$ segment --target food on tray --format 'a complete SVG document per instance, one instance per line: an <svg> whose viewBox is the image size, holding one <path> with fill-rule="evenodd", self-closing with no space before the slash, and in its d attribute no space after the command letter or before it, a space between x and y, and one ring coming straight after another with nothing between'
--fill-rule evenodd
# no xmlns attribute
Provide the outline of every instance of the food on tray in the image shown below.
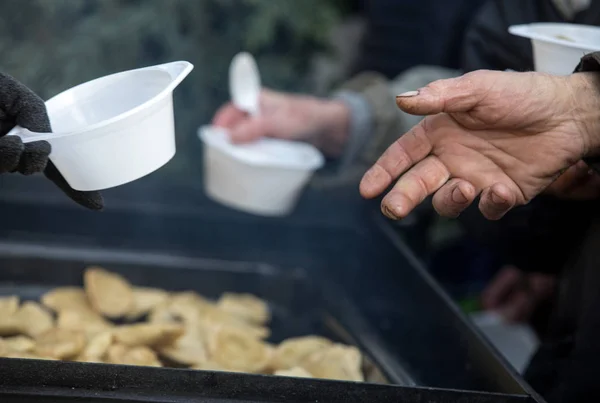
<svg viewBox="0 0 600 403"><path fill-rule="evenodd" d="M311 378L314 376L308 372L308 371L301 367L294 367L289 369L276 371L275 370L274 375L281 376L293 377L302 378Z"/></svg>
<svg viewBox="0 0 600 403"><path fill-rule="evenodd" d="M112 333L116 342L132 347L141 346L149 346L147 347L172 345L184 332L184 327L178 324L164 323L141 323L129 325L121 326L115 329Z"/></svg>
<svg viewBox="0 0 600 403"><path fill-rule="evenodd" d="M30 301L26 301L21 306L13 316L13 317L17 322L22 334L32 337L45 332L53 328L54 324L54 319L51 313L45 309L38 303Z"/></svg>
<svg viewBox="0 0 600 403"><path fill-rule="evenodd" d="M7 297L0 297L0 317L12 315L18 310L19 306L19 298L16 296L11 296Z"/></svg>
<svg viewBox="0 0 600 403"><path fill-rule="evenodd" d="M156 353L150 348L143 346L131 347L120 344L114 344L109 347L106 355L108 363L131 365L150 366L161 367L162 363L158 359Z"/></svg>
<svg viewBox="0 0 600 403"><path fill-rule="evenodd" d="M0 336L9 336L18 335L22 330L19 322L14 315L0 315Z"/></svg>
<svg viewBox="0 0 600 403"><path fill-rule="evenodd" d="M43 295L41 299L41 303L48 308L54 311L58 312L66 310L71 310L84 309L89 307L88 299L84 290L80 287L59 287Z"/></svg>
<svg viewBox="0 0 600 403"><path fill-rule="evenodd" d="M264 342L252 335L240 330L226 327L222 327L212 331L208 339L208 350L210 359L216 364L223 368L242 372L257 373L263 373L268 369L272 354L272 348Z"/></svg>
<svg viewBox="0 0 600 403"><path fill-rule="evenodd" d="M359 350L355 347L336 344L336 345L313 353L301 362L300 366L317 378L336 379L350 381L363 381L363 375L361 369L361 355Z"/></svg>
<svg viewBox="0 0 600 403"><path fill-rule="evenodd" d="M32 359L51 360L57 360L54 358L44 356L40 356L32 353L24 352L9 352L1 357L5 358L9 358L26 359Z"/></svg>
<svg viewBox="0 0 600 403"><path fill-rule="evenodd" d="M84 272L84 287L60 287L47 292L41 299L41 305L33 301L21 302L17 296L0 297L0 358L54 359L131 365L185 367L190 369L265 374L293 377L305 377L359 381L363 380L361 352L354 347L337 344L320 336L306 336L287 339L275 346L265 341L269 334L270 311L266 302L253 295L225 293L215 302L193 292L169 292L159 289L132 286L123 276L93 266Z"/></svg>
<svg viewBox="0 0 600 403"><path fill-rule="evenodd" d="M84 284L86 294L93 308L98 312L109 318L116 319L132 313L135 308L134 293L132 288L128 281L118 274L109 272L99 267L93 267L86 270L84 276Z"/></svg>
<svg viewBox="0 0 600 403"><path fill-rule="evenodd" d="M203 323L206 328L218 328L225 327L234 330L238 330L246 333L256 338L263 339L270 337L270 331L267 327L256 324L253 324L241 319L237 316L223 310L217 306L215 306L205 310L202 314L201 322Z"/></svg>
<svg viewBox="0 0 600 403"><path fill-rule="evenodd" d="M77 361L90 362L102 362L104 356L106 355L114 340L113 333L109 331L104 331L106 332L96 334L96 335L90 338L86 346L80 355L77 359Z"/></svg>
<svg viewBox="0 0 600 403"><path fill-rule="evenodd" d="M247 294L240 294L224 293L218 301L217 304L218 308L248 322L258 324L266 324L270 319L270 314L268 306L265 302L253 295Z"/></svg>
<svg viewBox="0 0 600 403"><path fill-rule="evenodd" d="M90 308L91 309L78 309L57 311L57 327L67 329L84 331L89 339L97 334L113 329L114 325L110 322L106 320L101 316Z"/></svg>
<svg viewBox="0 0 600 403"><path fill-rule="evenodd" d="M86 335L81 331L56 328L52 328L35 338L35 353L43 357L49 357L59 359L69 359L74 358L79 355L86 345Z"/></svg>
<svg viewBox="0 0 600 403"><path fill-rule="evenodd" d="M197 323L185 324L184 334L180 337L172 344L163 346L157 349L160 356L179 365L188 366L208 361L208 354L206 344L206 333L201 325Z"/></svg>
<svg viewBox="0 0 600 403"><path fill-rule="evenodd" d="M191 369L199 370L212 371L221 371L236 372L240 372L235 370L230 369L226 369L212 361L208 360L206 360L199 364L197 364L191 367Z"/></svg>
<svg viewBox="0 0 600 403"><path fill-rule="evenodd" d="M275 349L271 363L272 368L275 370L284 370L296 367L307 357L312 353L326 349L332 346L332 342L322 337L312 336L293 338L284 341Z"/></svg>
<svg viewBox="0 0 600 403"><path fill-rule="evenodd" d="M4 344L9 351L21 353L30 352L34 350L35 346L35 342L30 338L26 336L13 336L15 337L10 337L2 339Z"/></svg>
<svg viewBox="0 0 600 403"><path fill-rule="evenodd" d="M151 288L137 287L133 289L133 298L134 302L132 310L126 315L126 318L132 320L138 319L148 314L151 310L167 301L170 295L165 291L159 289Z"/></svg>

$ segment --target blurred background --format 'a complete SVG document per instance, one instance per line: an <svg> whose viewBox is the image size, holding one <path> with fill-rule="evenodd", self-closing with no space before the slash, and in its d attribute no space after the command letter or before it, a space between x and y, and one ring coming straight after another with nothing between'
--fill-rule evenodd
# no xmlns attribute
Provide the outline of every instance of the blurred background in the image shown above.
<svg viewBox="0 0 600 403"><path fill-rule="evenodd" d="M104 192L107 211L98 215L80 210L43 178L1 177L0 182L3 227L0 232L4 240L91 247L122 248L189 254L205 258L257 262L309 270L312 276L329 276L358 301L378 329L413 340L433 337L435 326L445 332L451 325L435 318L446 297L428 277L431 273L467 314L480 310L480 294L507 259L481 242L477 233L468 234L457 221L440 219L427 208L404 221L394 224L380 217L378 202L359 199L356 181L334 186L327 181L336 175L333 164L317 174L291 216L278 219L254 217L216 204L205 197L202 180L202 146L197 136L198 127L210 122L216 110L229 100L227 71L233 55L244 50L256 56L264 87L295 93L306 93L325 97L360 71L375 71L390 79L418 65L433 65L451 69L461 68L461 50L466 29L484 1L251 0L0 0L2 14L0 28L0 70L11 74L46 99L77 84L115 72L177 60L188 60L196 68L175 92L177 156L162 169L134 183ZM479 388L461 358L468 356L466 342L457 334L448 337L456 342L456 367L449 364L435 375L422 372L425 385ZM423 357L406 345L396 347L413 366ZM427 270L422 284L409 271L415 267ZM403 319L411 323L412 331L399 327ZM457 376L459 366L465 374Z"/></svg>
<svg viewBox="0 0 600 403"><path fill-rule="evenodd" d="M264 86L282 91L306 93L325 96L358 72L366 70L378 71L391 79L412 66L423 65L458 67L463 34L468 21L482 1L461 1L451 5L441 1L410 1L316 0L295 1L241 0L164 1L160 0L27 0L3 0L2 5L6 18L0 29L0 68L26 84L45 99L82 82L116 72L177 60L187 60L195 65L195 70L176 91L175 104L178 155L163 168L135 185L144 187L143 193L135 186L106 191L109 209L124 205L151 206L159 208L172 187L183 187L197 196L202 194L202 149L196 133L199 126L210 122L216 110L229 99L227 70L232 57L242 49L256 56ZM8 197L12 186L13 196L40 202L35 186L28 182L24 192L19 184L5 183L2 197ZM447 230L432 235L436 244L457 236L458 227L450 225ZM61 195L43 197L43 203L63 202ZM411 238L416 248L424 245L423 233ZM169 199L170 209L179 208Z"/></svg>
<svg viewBox="0 0 600 403"><path fill-rule="evenodd" d="M358 71L377 70L391 77L414 65L423 64L458 66L460 31L454 31L456 37L441 38L439 34L449 30L449 25L463 22L459 2L454 7L442 6L443 2L373 2L358 0L319 0L270 2L265 0L208 0L196 1L86 0L31 1L2 0L7 19L2 25L0 48L3 55L0 67L28 85L46 99L77 84L111 73L181 59L195 64L195 71L177 91L176 119L179 151L176 159L156 174L174 181L190 182L198 173L196 129L210 121L217 108L229 99L227 70L232 57L242 49L257 57L264 86L280 90L324 95ZM365 35L368 17L379 23L377 43ZM382 50L403 49L402 57L381 58Z"/></svg>

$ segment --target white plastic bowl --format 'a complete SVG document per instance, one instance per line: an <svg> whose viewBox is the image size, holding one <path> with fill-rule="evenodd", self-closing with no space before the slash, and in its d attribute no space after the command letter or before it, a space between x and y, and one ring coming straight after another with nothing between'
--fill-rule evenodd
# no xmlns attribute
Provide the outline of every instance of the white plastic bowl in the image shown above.
<svg viewBox="0 0 600 403"><path fill-rule="evenodd" d="M140 178L164 166L176 153L172 92L194 67L188 62L180 61L118 73L93 80L60 93L46 102L49 116L54 133L33 133L18 126L8 134L20 136L26 142L45 140L53 146L50 158L72 188L82 191L100 190L121 185Z"/></svg>
<svg viewBox="0 0 600 403"><path fill-rule="evenodd" d="M305 143L267 138L263 138L253 143L237 145L231 144L226 130L212 126L202 126L197 133L204 144L204 183L207 195L216 201L232 208L263 216L281 216L289 214L294 208L302 190L315 171L323 166L324 159L321 153L312 145Z"/></svg>
<svg viewBox="0 0 600 403"><path fill-rule="evenodd" d="M518 25L509 27L509 33L530 39L532 43L534 60L534 66L536 71L558 75L568 75L573 72L581 57L588 53L600 51L600 27L563 23L532 23L534 24Z"/></svg>
<svg viewBox="0 0 600 403"><path fill-rule="evenodd" d="M519 373L524 373L530 360L538 347L539 341L533 329L528 324L510 324L505 322L498 313L482 311L471 314L470 317L474 323L490 342Z"/></svg>

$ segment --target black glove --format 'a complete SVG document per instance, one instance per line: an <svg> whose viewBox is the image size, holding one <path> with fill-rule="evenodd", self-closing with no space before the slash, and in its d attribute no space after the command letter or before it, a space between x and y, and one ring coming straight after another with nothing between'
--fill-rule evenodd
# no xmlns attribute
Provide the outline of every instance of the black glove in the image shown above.
<svg viewBox="0 0 600 403"><path fill-rule="evenodd" d="M46 177L56 184L65 194L80 205L93 210L101 210L103 206L103 198L99 192L83 192L72 189L54 165L48 158L51 150L50 144L45 141L41 141L24 144L18 136L5 136L16 124L34 132L52 132L44 101L24 85L8 75L0 73L0 173L17 172L28 175L43 171Z"/></svg>

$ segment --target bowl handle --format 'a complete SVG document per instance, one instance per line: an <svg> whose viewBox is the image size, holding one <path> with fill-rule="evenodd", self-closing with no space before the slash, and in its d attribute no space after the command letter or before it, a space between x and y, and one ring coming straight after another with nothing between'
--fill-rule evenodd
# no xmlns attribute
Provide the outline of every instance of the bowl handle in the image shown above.
<svg viewBox="0 0 600 403"><path fill-rule="evenodd" d="M56 133L40 133L34 132L19 126L14 127L7 135L15 135L21 138L23 143L28 143L38 141L43 141L51 139L52 137L56 137Z"/></svg>
<svg viewBox="0 0 600 403"><path fill-rule="evenodd" d="M168 73L171 77L171 82L167 88L167 90L172 91L180 84L189 73L193 70L194 66L190 63L186 61L178 61L174 62L166 63L165 64L154 66L154 68L162 70Z"/></svg>

